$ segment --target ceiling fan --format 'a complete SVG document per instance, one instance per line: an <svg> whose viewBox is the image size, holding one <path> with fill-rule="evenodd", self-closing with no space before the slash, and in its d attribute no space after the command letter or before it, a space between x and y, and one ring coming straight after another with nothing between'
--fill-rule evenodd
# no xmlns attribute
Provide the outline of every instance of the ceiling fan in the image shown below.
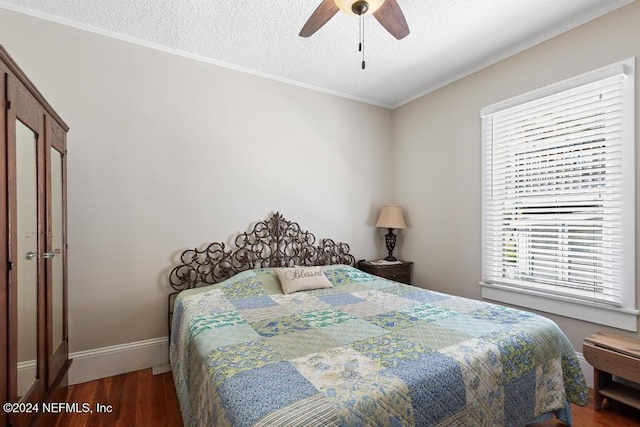
<svg viewBox="0 0 640 427"><path fill-rule="evenodd" d="M399 40L407 36L410 32L405 17L396 0L371 0L367 1L361 0L323 0L307 21L300 32L300 37L310 37L324 25L340 10L348 14L354 15L362 17L368 14L372 14L381 25L392 35Z"/></svg>

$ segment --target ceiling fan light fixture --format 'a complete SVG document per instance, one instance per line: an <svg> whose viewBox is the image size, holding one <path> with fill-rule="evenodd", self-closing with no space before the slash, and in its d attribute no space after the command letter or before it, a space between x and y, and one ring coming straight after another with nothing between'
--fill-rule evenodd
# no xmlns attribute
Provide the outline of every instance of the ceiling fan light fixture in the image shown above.
<svg viewBox="0 0 640 427"><path fill-rule="evenodd" d="M350 15L355 16L359 15L353 9L353 5L360 2L352 0L334 0L337 7L344 12ZM364 15L372 14L378 10L383 4L386 0L366 0L367 7Z"/></svg>

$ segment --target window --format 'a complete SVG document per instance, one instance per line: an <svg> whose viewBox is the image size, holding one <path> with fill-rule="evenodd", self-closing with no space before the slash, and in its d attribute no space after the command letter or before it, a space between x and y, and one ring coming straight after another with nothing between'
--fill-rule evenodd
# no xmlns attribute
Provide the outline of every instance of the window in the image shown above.
<svg viewBox="0 0 640 427"><path fill-rule="evenodd" d="M635 59L627 60L577 77L482 109L483 137L483 297L635 331L638 313L635 309L635 246L634 99Z"/></svg>

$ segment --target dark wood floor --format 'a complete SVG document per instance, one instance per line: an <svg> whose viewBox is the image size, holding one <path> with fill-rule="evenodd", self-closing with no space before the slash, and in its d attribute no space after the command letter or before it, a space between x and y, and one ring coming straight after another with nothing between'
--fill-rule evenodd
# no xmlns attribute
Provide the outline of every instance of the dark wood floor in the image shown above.
<svg viewBox="0 0 640 427"><path fill-rule="evenodd" d="M572 410L574 427L636 427L640 426L640 411L622 404L606 399L601 411L596 412L593 407L593 401L591 401L587 407L578 407L574 405ZM556 420L550 420L543 423L534 424L528 427L561 427L566 425Z"/></svg>
<svg viewBox="0 0 640 427"><path fill-rule="evenodd" d="M78 427L82 426L101 427L131 427L135 426L150 427L179 427L183 425L171 373L154 376L151 369L143 370L76 385L70 386L67 393L67 402L80 404L87 403L94 413L67 413L60 416L55 427ZM98 404L111 408L111 412L97 413Z"/></svg>
<svg viewBox="0 0 640 427"><path fill-rule="evenodd" d="M67 403L87 403L94 413L80 414L63 414L58 420L56 427L79 427L83 426L102 427L130 427L151 426L182 427L182 421L172 378L170 373L153 376L151 368L126 374L72 386L68 390ZM592 404L584 408L573 406L574 427L627 427L640 426L640 411L606 400L602 411L595 412ZM531 427L559 427L564 425L556 421L548 421ZM112 408L111 412L97 413L97 404Z"/></svg>

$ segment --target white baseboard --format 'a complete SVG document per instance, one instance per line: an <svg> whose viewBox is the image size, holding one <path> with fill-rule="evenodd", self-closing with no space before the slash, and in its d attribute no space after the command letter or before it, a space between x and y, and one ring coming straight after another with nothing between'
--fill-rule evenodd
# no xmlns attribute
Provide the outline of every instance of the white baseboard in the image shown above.
<svg viewBox="0 0 640 427"><path fill-rule="evenodd" d="M17 384L18 396L21 396L27 392L34 382L37 375L37 364L35 359L30 361L22 362L18 362L17 367Z"/></svg>
<svg viewBox="0 0 640 427"><path fill-rule="evenodd" d="M71 353L69 357L73 360L69 372L69 385L77 384L126 373L149 368L168 363L168 337L162 337L153 339L112 346Z"/></svg>
<svg viewBox="0 0 640 427"><path fill-rule="evenodd" d="M169 362L162 364L158 365L154 365L152 368L152 373L154 376L166 373L171 372L171 366Z"/></svg>

